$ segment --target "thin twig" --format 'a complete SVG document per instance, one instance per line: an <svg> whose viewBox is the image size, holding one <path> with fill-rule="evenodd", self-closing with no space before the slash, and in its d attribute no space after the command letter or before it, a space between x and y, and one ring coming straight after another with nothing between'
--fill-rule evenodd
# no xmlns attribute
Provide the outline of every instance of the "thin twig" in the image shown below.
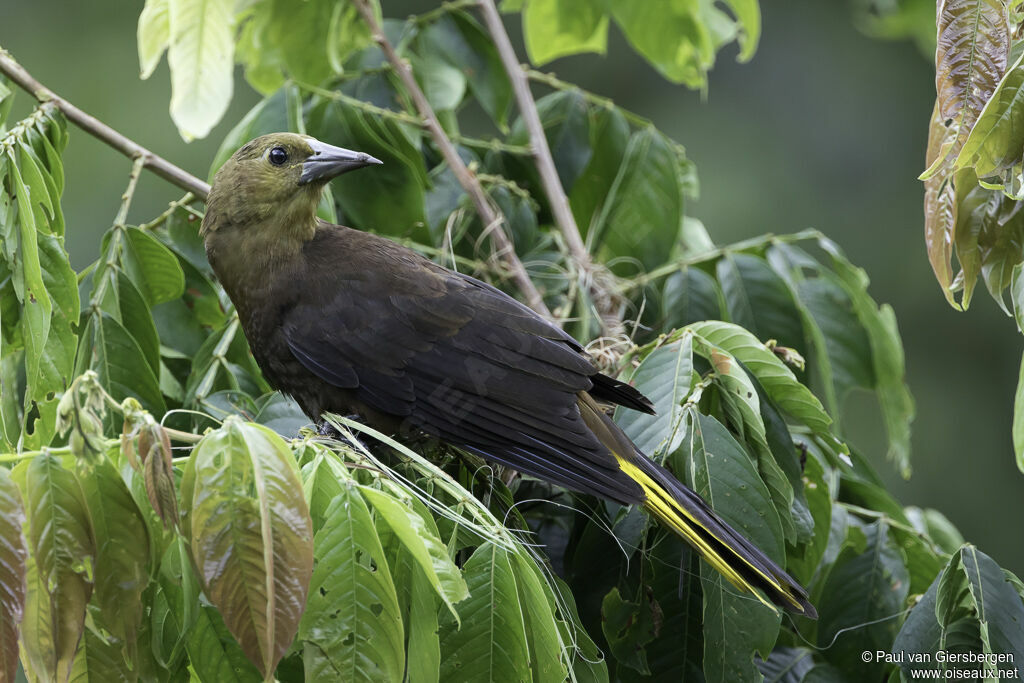
<svg viewBox="0 0 1024 683"><path fill-rule="evenodd" d="M128 184L125 191L122 195L122 201L114 221L114 227L123 227L126 225L127 217L139 178L145 162L144 156L135 156L130 174Z"/></svg>
<svg viewBox="0 0 1024 683"><path fill-rule="evenodd" d="M414 77L408 63L401 58L385 35L381 26L367 0L355 0L355 5L370 29L375 41L381 48L412 99L435 143L464 190L469 194L484 226L498 225L491 233L491 238L496 250L512 272L513 280L525 297L530 307L550 319L551 315L541 295L515 252L512 242L504 228L504 218L491 203L479 181L462 160L450 139L441 126L432 108Z"/></svg>
<svg viewBox="0 0 1024 683"><path fill-rule="evenodd" d="M131 158L141 157L146 168L164 179L204 200L208 194L210 189L208 184L121 134L62 98L37 80L10 56L7 51L0 48L0 72L6 76L41 102L52 102L69 121L123 154Z"/></svg>
<svg viewBox="0 0 1024 683"><path fill-rule="evenodd" d="M553 89L561 91L578 92L586 100L598 106L610 109L615 108L622 114L625 119L638 128L644 128L654 125L649 119L616 105L612 99L601 96L560 79L554 74L526 68L525 73L529 80L545 85Z"/></svg>
<svg viewBox="0 0 1024 683"><path fill-rule="evenodd" d="M148 231L154 229L165 223L176 210L181 207L184 207L197 199L191 192L187 192L184 196L177 200L170 202L167 209L161 214L151 221L138 226L139 230Z"/></svg>
<svg viewBox="0 0 1024 683"><path fill-rule="evenodd" d="M525 71L519 62L494 0L478 0L478 6L483 16L484 22L495 44L504 68L510 80L519 111L529 135L533 156L545 194L551 207L553 216L566 244L571 261L585 281L600 318L606 337L618 334L622 327L620 313L621 303L613 277L607 269L592 260L583 240L557 172Z"/></svg>

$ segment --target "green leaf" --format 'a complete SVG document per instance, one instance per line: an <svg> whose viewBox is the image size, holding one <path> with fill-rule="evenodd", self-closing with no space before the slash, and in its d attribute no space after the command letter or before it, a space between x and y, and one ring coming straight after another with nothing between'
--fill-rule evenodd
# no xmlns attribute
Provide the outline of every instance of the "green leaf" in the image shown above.
<svg viewBox="0 0 1024 683"><path fill-rule="evenodd" d="M439 683L440 661L440 644L438 632L438 613L436 592L423 572L415 571L410 573L410 605L408 614L407 677L408 683Z"/></svg>
<svg viewBox="0 0 1024 683"><path fill-rule="evenodd" d="M128 397L136 398L151 414L162 415L166 410L158 380L138 343L124 327L108 314L104 313L99 316L90 316L82 335L83 343L80 347L76 369L79 374L87 369L95 370L103 387L118 401Z"/></svg>
<svg viewBox="0 0 1024 683"><path fill-rule="evenodd" d="M470 91L501 131L506 131L508 114L512 103L512 87L493 42L490 37L471 16L462 12L449 12L419 33L420 44L424 50L434 53L453 67L459 69L466 79Z"/></svg>
<svg viewBox="0 0 1024 683"><path fill-rule="evenodd" d="M706 73L714 63L716 45L715 39L701 15L700 2L676 3L666 6L628 0L609 0L612 15L633 48L648 60L664 76L674 83L683 83L692 88L703 87L706 82Z"/></svg>
<svg viewBox="0 0 1024 683"><path fill-rule="evenodd" d="M651 400L656 411L654 416L637 411L621 408L616 409L615 420L641 452L653 457L674 451L683 435L682 417L684 412L682 405L690 393L693 382L692 335L684 333L668 343L656 346L643 360L630 377L630 383Z"/></svg>
<svg viewBox="0 0 1024 683"><path fill-rule="evenodd" d="M581 92L575 90L559 91L543 97L537 101L537 110L563 188L568 194L572 191L576 182L590 161L593 155L590 132L589 107ZM510 144L529 145L529 134L523 118L519 117L513 125L508 140ZM525 171L531 177L535 177L536 171L531 163Z"/></svg>
<svg viewBox="0 0 1024 683"><path fill-rule="evenodd" d="M526 637L523 614L519 600L516 577L510 562L509 552L489 542L478 547L462 570L469 589L470 597L460 605L460 612L478 617L464 620L460 628L453 618L446 614L440 624L441 651L442 655L440 679L446 683L459 683L463 681L483 681L518 683L531 678L529 666L529 648Z"/></svg>
<svg viewBox="0 0 1024 683"><path fill-rule="evenodd" d="M276 434L264 427L229 417L222 428L206 435L193 452L187 466L192 492L183 504L190 509L191 554L207 595L223 616L227 626L251 661L268 676L291 645L305 607L313 561L313 536L307 504L301 493L301 481L290 449Z"/></svg>
<svg viewBox="0 0 1024 683"><path fill-rule="evenodd" d="M619 109L611 107L607 108L591 108L588 113L590 118L589 129L589 143L593 153L569 192L570 205L577 223L585 238L588 234L594 221L599 218L602 205L619 172L630 136L629 124Z"/></svg>
<svg viewBox="0 0 1024 683"><path fill-rule="evenodd" d="M891 540L889 526L884 520L866 526L863 531L853 530L825 580L818 603L819 618L818 631L818 644L832 645L824 654L831 662L848 672L856 672L863 678L876 676L882 671L880 662L865 662L860 655L865 651L889 650L898 629L898 622L889 618L903 609L909 590L910 579L903 555Z"/></svg>
<svg viewBox="0 0 1024 683"><path fill-rule="evenodd" d="M774 402L785 412L801 421L817 433L828 434L831 421L818 400L804 384L800 383L787 365L752 334L739 326L728 323L712 321L690 325L688 329L713 345L727 352L742 363L754 376Z"/></svg>
<svg viewBox="0 0 1024 683"><path fill-rule="evenodd" d="M704 271L692 266L685 266L667 277L663 285L661 304L662 310L663 329L679 328L694 322L722 318L723 314L719 306L719 301L722 297L717 282Z"/></svg>
<svg viewBox="0 0 1024 683"><path fill-rule="evenodd" d="M758 0L723 0L735 16L740 29L738 39L740 46L740 53L737 58L739 62L747 62L752 58L758 46L761 28L760 6Z"/></svg>
<svg viewBox="0 0 1024 683"><path fill-rule="evenodd" d="M52 455L44 454L36 457L14 472L26 504L29 549L31 553L27 573L27 595L22 635L22 644L31 667L46 680L67 679L83 631L86 608L93 590L93 571L96 555L95 544L89 511L77 478Z"/></svg>
<svg viewBox="0 0 1024 683"><path fill-rule="evenodd" d="M0 587L0 679L14 682L19 658L18 640L19 626L25 609L26 591L26 543L22 528L25 520L25 512L17 486L11 479L6 469L0 467Z"/></svg>
<svg viewBox="0 0 1024 683"><path fill-rule="evenodd" d="M784 555L782 528L773 510L772 498L745 451L721 423L690 408L688 412L687 438L671 460L674 471L686 474L686 480L725 522L741 533L776 562L781 562ZM765 657L770 652L778 633L780 618L775 610L751 601L749 596L738 594L719 572L706 563L701 563L701 573L704 601L704 672L708 681L734 681L752 679L757 672L752 659L755 650Z"/></svg>
<svg viewBox="0 0 1024 683"><path fill-rule="evenodd" d="M651 269L663 263L666 255L671 253L682 224L683 200L682 187L677 154L670 141L652 127L635 132L631 137L617 175L609 191L599 216L591 226L593 248L608 258L628 256L639 260L645 268Z"/></svg>
<svg viewBox="0 0 1024 683"><path fill-rule="evenodd" d="M426 519L416 512L407 500L403 502L377 489L361 486L359 490L374 510L386 523L415 561L432 587L458 621L458 614L454 604L468 597L468 590L461 574L449 556L446 546L440 539L432 519Z"/></svg>
<svg viewBox="0 0 1024 683"><path fill-rule="evenodd" d="M915 675L912 671L920 671L917 676L924 680L929 675L923 671L933 671L938 668L936 662L932 661L932 655L942 649L942 628L936 619L936 597L941 575L936 577L922 597L910 612L895 638L891 651L896 656L902 655L899 667L907 678ZM914 662L909 653L929 655L926 661Z"/></svg>
<svg viewBox="0 0 1024 683"><path fill-rule="evenodd" d="M122 262L126 271L142 292L150 306L179 298L184 290L184 275L176 257L169 249L148 233L133 227L129 227L124 230L124 251L122 255Z"/></svg>
<svg viewBox="0 0 1024 683"><path fill-rule="evenodd" d="M969 589L980 627L980 634L985 653L990 653L1010 655L1008 662L1024 662L1024 603L1000 567L988 556L972 545L967 545L961 549L962 570L967 577ZM986 669L992 671L995 667L987 664Z"/></svg>
<svg viewBox="0 0 1024 683"><path fill-rule="evenodd" d="M973 166L978 177L996 175L1021 162L1021 150L1024 146L1024 129L1020 125L1021 116L1024 111L1024 66L1019 58L1012 68L1007 71L978 116L955 161L955 168Z"/></svg>
<svg viewBox="0 0 1024 683"><path fill-rule="evenodd" d="M143 614L142 594L149 582L149 570L150 542L145 520L116 468L108 460L102 459L80 478L93 527L96 544L95 585L93 603L97 608L93 619L122 646L129 652L133 650Z"/></svg>
<svg viewBox="0 0 1024 683"><path fill-rule="evenodd" d="M172 96L170 108L172 117L183 139L204 138L225 113L232 96L234 56L234 0L168 0L170 41L168 47L168 62L171 73Z"/></svg>
<svg viewBox="0 0 1024 683"><path fill-rule="evenodd" d="M749 254L727 252L716 264L716 270L728 311L730 321L745 328L756 337L763 340L774 339L781 345L805 352L807 348L799 314L794 305L793 296L782 279L772 269L765 260Z"/></svg>
<svg viewBox="0 0 1024 683"><path fill-rule="evenodd" d="M652 673L649 668L644 647L654 639L656 634L655 609L646 597L642 596L639 602L624 600L618 587L613 587L603 598L601 606L601 626L612 654L621 665L634 670L645 676Z"/></svg>
<svg viewBox="0 0 1024 683"><path fill-rule="evenodd" d="M151 76L159 62L170 41L169 6L169 0L147 0L139 17L137 32L137 39L140 69L140 78L144 80Z"/></svg>
<svg viewBox="0 0 1024 683"><path fill-rule="evenodd" d="M560 57L585 52L606 53L608 21L603 1L598 0L529 0L523 13L523 27L528 55L534 64L540 65Z"/></svg>
<svg viewBox="0 0 1024 683"><path fill-rule="evenodd" d="M563 645L560 636L554 610L545 588L546 579L539 565L523 556L516 554L511 556L518 592L518 600L521 606L526 632L533 682L560 682L566 680L567 671L561 657Z"/></svg>
<svg viewBox="0 0 1024 683"><path fill-rule="evenodd" d="M346 481L324 513L324 520L331 520L318 530L315 539L315 566L307 609L300 627L299 638L304 644L304 665L309 680L378 681L384 683L401 680L405 666L403 625L396 594L386 558L368 509L353 481Z"/></svg>
<svg viewBox="0 0 1024 683"><path fill-rule="evenodd" d="M141 293L128 276L119 270L116 275L117 281L118 315L123 326L137 343L153 373L160 374L160 339L149 307Z"/></svg>
<svg viewBox="0 0 1024 683"><path fill-rule="evenodd" d="M850 297L858 319L867 333L871 349L876 381L876 390L889 440L888 456L907 478L910 474L910 425L914 416L914 402L905 383L905 370L903 349L893 309L888 305L878 306L867 293L868 278L865 272L849 263L836 244L823 238L819 243L831 258L831 264L840 282Z"/></svg>

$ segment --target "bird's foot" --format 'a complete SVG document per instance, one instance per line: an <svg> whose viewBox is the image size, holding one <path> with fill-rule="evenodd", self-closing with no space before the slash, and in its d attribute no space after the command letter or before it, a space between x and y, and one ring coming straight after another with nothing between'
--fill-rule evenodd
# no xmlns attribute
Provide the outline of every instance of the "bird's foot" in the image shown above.
<svg viewBox="0 0 1024 683"><path fill-rule="evenodd" d="M360 448L361 444L351 433L345 434L341 432L332 424L326 420L320 420L316 425L318 436L328 439L343 442L354 448ZM347 415L345 418L352 421L363 423L359 415Z"/></svg>

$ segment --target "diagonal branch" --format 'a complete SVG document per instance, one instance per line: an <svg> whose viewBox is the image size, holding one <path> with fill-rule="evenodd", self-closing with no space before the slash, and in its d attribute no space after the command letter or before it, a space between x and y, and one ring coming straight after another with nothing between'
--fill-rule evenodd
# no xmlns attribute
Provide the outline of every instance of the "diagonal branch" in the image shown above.
<svg viewBox="0 0 1024 683"><path fill-rule="evenodd" d="M375 41L381 48L412 99L435 143L460 184L470 197L486 228L491 228L489 235L499 255L510 269L513 280L533 309L551 320L552 316L518 256L504 226L507 222L487 196L478 179L468 168L459 155L452 142L441 126L435 113L415 79L408 63L399 56L384 34L383 29L367 0L354 0L354 4L369 27Z"/></svg>
<svg viewBox="0 0 1024 683"><path fill-rule="evenodd" d="M67 120L131 159L141 158L143 166L174 185L204 200L208 194L210 185L138 144L65 100L35 79L32 75L13 59L7 51L0 48L0 74L5 75L40 102L50 102L60 110Z"/></svg>
<svg viewBox="0 0 1024 683"><path fill-rule="evenodd" d="M478 0L477 4L511 83L518 108L529 135L532 154L556 223L563 236L572 260L584 275L599 314L606 334L614 334L622 329L618 311L620 304L619 298L615 293L614 278L604 267L593 262L583 240L558 175L526 74L519 62L494 0Z"/></svg>

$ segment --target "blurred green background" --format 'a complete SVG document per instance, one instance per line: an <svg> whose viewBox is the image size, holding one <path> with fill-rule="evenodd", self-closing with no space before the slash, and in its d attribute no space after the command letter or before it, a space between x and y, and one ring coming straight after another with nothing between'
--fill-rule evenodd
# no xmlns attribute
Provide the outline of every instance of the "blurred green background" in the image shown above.
<svg viewBox="0 0 1024 683"><path fill-rule="evenodd" d="M707 98L664 81L631 50L613 27L608 55L566 58L544 68L646 116L687 148L699 171L702 197L686 210L704 221L716 243L725 243L765 233L817 227L837 242L871 276L873 297L894 306L905 345L909 384L918 404L913 441L914 476L904 482L884 460L885 440L879 416L867 400L850 399L851 440L872 459L902 503L938 508L1000 564L1024 575L1024 548L1016 522L1024 518L1024 478L1014 465L1010 433L1015 383L1022 345L1013 323L980 291L969 313L957 313L946 305L929 269L922 240L922 185L915 178L923 169L926 127L934 98L933 65L912 43L874 41L855 30L852 2L762 2L764 29L759 51L749 65L733 62L735 47L727 49L712 74ZM183 144L168 116L169 82L165 63L149 81L139 81L134 29L142 3L116 0L70 3L57 0L5 0L0 11L0 43L42 82L113 127L203 178L222 137L258 98L238 75L232 109L207 140ZM96 257L99 237L113 221L128 174L130 162L80 132L73 130L66 156L68 181L64 199L71 262L79 270ZM144 222L182 193L160 179L145 174L132 208L131 219ZM401 17L437 3L383 0L386 16ZM29 98L22 95L16 113L28 111ZM518 39L517 19L509 27Z"/></svg>

